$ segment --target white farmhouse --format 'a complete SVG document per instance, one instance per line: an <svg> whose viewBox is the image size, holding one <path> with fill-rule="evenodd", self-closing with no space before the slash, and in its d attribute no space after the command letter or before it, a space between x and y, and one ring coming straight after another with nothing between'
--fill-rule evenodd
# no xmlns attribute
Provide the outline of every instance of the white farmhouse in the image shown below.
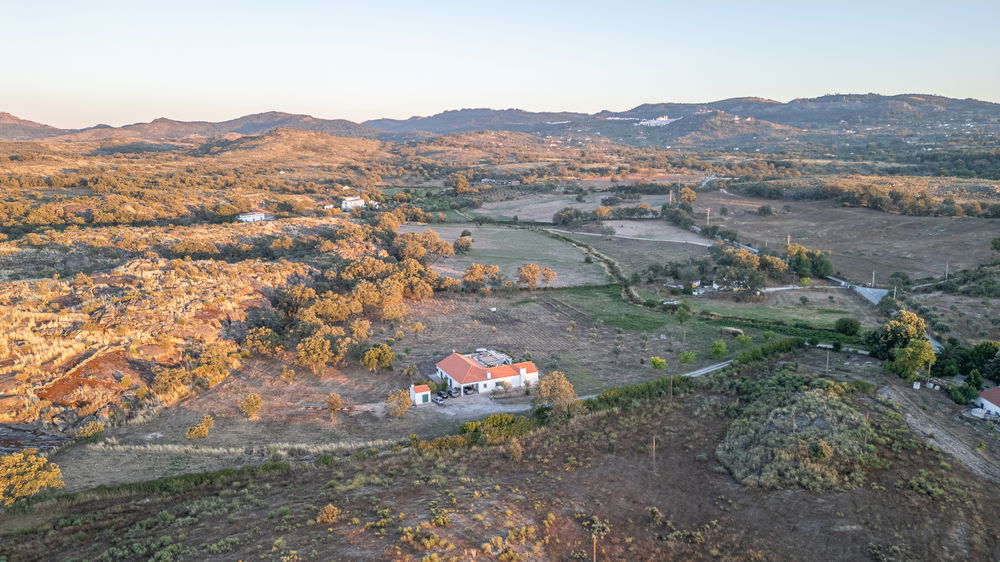
<svg viewBox="0 0 1000 562"><path fill-rule="evenodd" d="M358 196L348 196L343 199L341 203L341 209L344 211L348 211L352 209L358 208L362 208L366 206L365 200Z"/></svg>
<svg viewBox="0 0 1000 562"><path fill-rule="evenodd" d="M987 411L987 413L994 415L1000 415L1000 387L994 387L980 392L978 397L973 402L979 407Z"/></svg>
<svg viewBox="0 0 1000 562"><path fill-rule="evenodd" d="M487 350L481 350L477 353L465 355L454 352L436 364L438 377L443 381L447 381L450 388L455 388L463 391L467 388L482 392L493 390L503 383L512 388L536 384L539 377L538 369L531 361L511 363L505 355Z"/></svg>
<svg viewBox="0 0 1000 562"><path fill-rule="evenodd" d="M272 217L263 212L257 211L255 212L242 213L237 216L237 220L241 222L256 222L270 220Z"/></svg>

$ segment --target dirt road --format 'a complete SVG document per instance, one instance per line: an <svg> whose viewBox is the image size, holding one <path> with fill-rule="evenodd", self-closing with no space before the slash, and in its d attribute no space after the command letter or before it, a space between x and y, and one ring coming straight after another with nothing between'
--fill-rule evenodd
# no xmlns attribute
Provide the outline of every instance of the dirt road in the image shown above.
<svg viewBox="0 0 1000 562"><path fill-rule="evenodd" d="M906 410L905 420L913 432L919 436L926 442L952 455L964 466L980 477L996 485L1000 485L1000 464L978 452L975 448L964 441L958 434L930 416L922 410L902 392L892 386L884 386L879 391L880 395L889 397L904 406Z"/></svg>

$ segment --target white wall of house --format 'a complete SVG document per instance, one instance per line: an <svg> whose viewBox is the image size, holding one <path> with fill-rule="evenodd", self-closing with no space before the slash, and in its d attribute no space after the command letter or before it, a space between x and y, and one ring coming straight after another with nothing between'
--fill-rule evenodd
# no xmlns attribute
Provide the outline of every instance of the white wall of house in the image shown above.
<svg viewBox="0 0 1000 562"><path fill-rule="evenodd" d="M526 385L535 385L538 380L538 372L529 373L525 371L520 374L512 376L499 378L494 378L474 383L461 384L442 370L438 368L437 373L440 380L447 380L449 387L454 388L465 387L474 388L481 392L487 392L496 389L500 382L505 382L509 388L513 388L522 387Z"/></svg>
<svg viewBox="0 0 1000 562"><path fill-rule="evenodd" d="M980 407L984 409L993 414L1000 415L1000 405L995 404L981 397L977 397L974 402Z"/></svg>

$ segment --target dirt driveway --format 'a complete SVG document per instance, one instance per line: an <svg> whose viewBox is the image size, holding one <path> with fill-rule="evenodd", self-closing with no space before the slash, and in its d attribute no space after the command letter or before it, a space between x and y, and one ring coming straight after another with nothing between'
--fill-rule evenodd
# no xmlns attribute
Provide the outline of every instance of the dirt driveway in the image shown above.
<svg viewBox="0 0 1000 562"><path fill-rule="evenodd" d="M415 408L416 414L422 417L445 417L445 419L464 420L480 419L491 414L500 413L522 413L530 409L530 401L528 397L521 398L513 401L496 402L486 394L473 394L466 396L446 399L443 405L432 404Z"/></svg>

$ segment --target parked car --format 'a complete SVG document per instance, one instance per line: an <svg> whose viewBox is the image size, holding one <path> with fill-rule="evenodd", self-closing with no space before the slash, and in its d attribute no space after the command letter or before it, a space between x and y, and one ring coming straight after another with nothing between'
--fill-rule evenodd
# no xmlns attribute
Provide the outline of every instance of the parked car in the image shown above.
<svg viewBox="0 0 1000 562"><path fill-rule="evenodd" d="M445 404L445 400L439 396L432 397L432 401L437 404L442 406Z"/></svg>
<svg viewBox="0 0 1000 562"><path fill-rule="evenodd" d="M447 391L448 395L454 398L460 396L461 394L459 390L454 388L452 388Z"/></svg>
<svg viewBox="0 0 1000 562"><path fill-rule="evenodd" d="M436 392L437 396L443 399L449 398L450 395L448 391L440 390Z"/></svg>
<svg viewBox="0 0 1000 562"><path fill-rule="evenodd" d="M463 390L466 395L470 395L476 392L473 388L467 387L466 386Z"/></svg>

